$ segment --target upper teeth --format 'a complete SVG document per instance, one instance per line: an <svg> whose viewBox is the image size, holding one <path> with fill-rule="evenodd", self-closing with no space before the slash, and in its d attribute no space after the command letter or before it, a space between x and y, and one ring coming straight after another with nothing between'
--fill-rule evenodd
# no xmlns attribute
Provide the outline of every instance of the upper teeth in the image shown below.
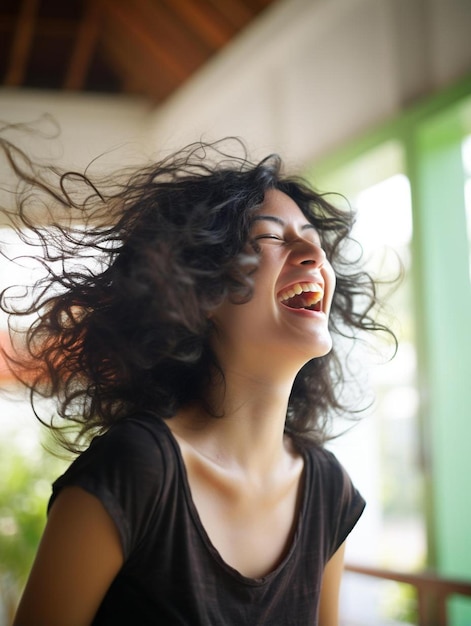
<svg viewBox="0 0 471 626"><path fill-rule="evenodd" d="M323 298L324 291L322 287L318 284L312 283L296 283L280 293L279 297L282 302L289 299L304 292L311 292L319 294L319 299Z"/></svg>

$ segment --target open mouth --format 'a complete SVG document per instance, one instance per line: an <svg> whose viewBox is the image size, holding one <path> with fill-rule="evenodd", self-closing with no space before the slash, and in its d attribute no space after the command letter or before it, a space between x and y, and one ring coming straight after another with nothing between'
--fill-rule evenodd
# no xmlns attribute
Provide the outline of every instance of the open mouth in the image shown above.
<svg viewBox="0 0 471 626"><path fill-rule="evenodd" d="M324 290L319 284L311 283L296 283L280 293L279 298L280 302L284 305L294 309L304 309L318 312L322 311L322 299L324 295Z"/></svg>

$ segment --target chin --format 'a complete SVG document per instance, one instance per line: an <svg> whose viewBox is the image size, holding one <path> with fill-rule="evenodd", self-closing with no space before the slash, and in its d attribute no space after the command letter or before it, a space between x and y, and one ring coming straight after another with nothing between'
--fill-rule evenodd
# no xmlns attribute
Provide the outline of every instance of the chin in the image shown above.
<svg viewBox="0 0 471 626"><path fill-rule="evenodd" d="M332 342L330 342L330 344L321 349L317 350L316 351L311 358L319 358L325 356L331 352L332 348Z"/></svg>
<svg viewBox="0 0 471 626"><path fill-rule="evenodd" d="M318 341L315 346L308 350L306 345L303 346L302 357L303 355L303 361L300 366L302 367L311 360L325 356L331 352L333 345L332 341L329 337L322 341Z"/></svg>
<svg viewBox="0 0 471 626"><path fill-rule="evenodd" d="M331 352L333 346L333 342L330 333L328 336L318 340L315 345L310 358L319 358L325 356Z"/></svg>

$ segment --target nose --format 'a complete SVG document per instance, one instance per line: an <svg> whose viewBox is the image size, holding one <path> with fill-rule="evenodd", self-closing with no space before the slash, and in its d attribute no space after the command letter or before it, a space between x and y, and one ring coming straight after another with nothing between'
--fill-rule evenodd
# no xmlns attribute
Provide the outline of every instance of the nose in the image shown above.
<svg viewBox="0 0 471 626"><path fill-rule="evenodd" d="M304 265L313 265L317 267L322 267L326 261L326 256L325 252L321 246L315 243L304 240L300 240L295 243L293 251L294 255L294 261L299 264Z"/></svg>

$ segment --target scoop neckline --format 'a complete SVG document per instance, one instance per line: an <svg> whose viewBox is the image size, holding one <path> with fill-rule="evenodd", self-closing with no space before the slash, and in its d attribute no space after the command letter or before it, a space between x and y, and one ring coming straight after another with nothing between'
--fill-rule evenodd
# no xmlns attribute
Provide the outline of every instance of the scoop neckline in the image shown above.
<svg viewBox="0 0 471 626"><path fill-rule="evenodd" d="M167 435L175 452L182 477L183 489L186 501L194 526L213 560L225 571L238 581L250 586L261 586L276 578L287 566L293 557L302 533L308 500L308 486L310 482L311 467L309 461L309 456L302 446L298 446L297 448L302 457L304 463L300 479L302 483L301 487L302 491L300 507L295 531L290 546L285 555L276 568L262 577L254 578L246 576L226 562L211 540L203 524L192 495L186 466L180 446L175 436L166 422L162 420Z"/></svg>

